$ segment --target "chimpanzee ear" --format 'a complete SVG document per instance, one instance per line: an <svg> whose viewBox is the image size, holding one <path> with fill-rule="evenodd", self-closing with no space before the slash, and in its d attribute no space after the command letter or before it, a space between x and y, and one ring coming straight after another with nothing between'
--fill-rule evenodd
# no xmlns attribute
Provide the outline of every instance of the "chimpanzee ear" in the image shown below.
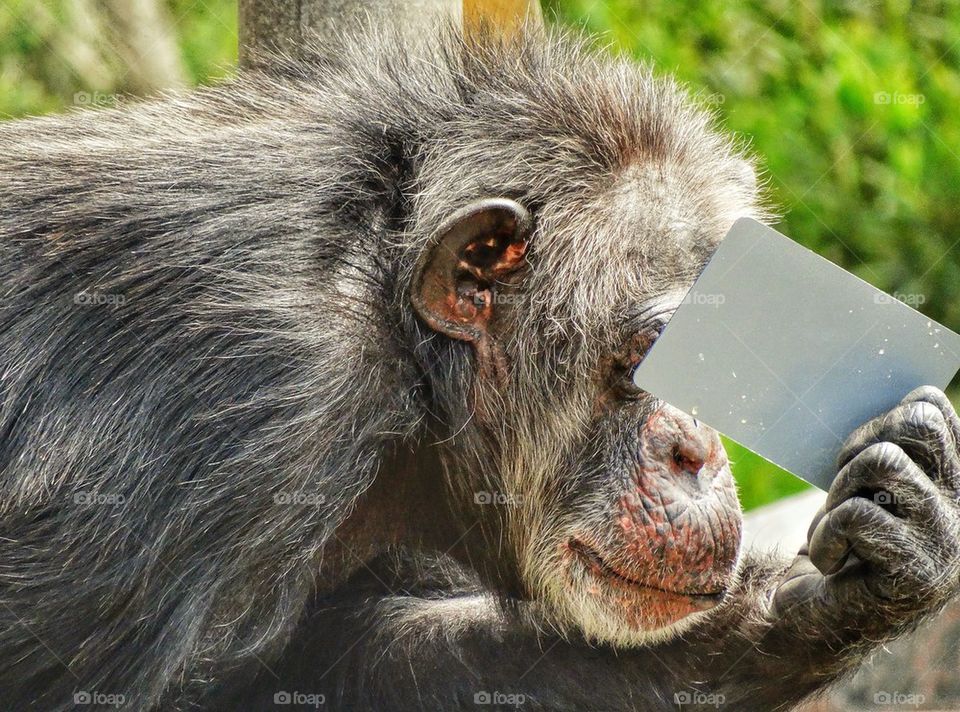
<svg viewBox="0 0 960 712"><path fill-rule="evenodd" d="M473 203L451 215L436 231L417 265L412 284L412 303L419 316L434 330L460 340L475 341L483 336L493 315L495 285L500 279L523 266L532 222L529 212L516 202L506 199L488 199Z"/></svg>

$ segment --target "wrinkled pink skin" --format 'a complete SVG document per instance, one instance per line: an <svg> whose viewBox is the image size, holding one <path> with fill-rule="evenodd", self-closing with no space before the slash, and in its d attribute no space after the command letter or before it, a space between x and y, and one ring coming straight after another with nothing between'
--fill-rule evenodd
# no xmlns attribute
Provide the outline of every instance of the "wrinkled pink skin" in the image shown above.
<svg viewBox="0 0 960 712"><path fill-rule="evenodd" d="M654 630L674 624L690 614L715 607L730 584L738 558L741 535L740 508L727 456L716 432L669 405L663 405L645 420L633 449L629 476L614 508L616 518L603 536L580 534L564 544L564 555L574 558L587 569L593 581L587 590L615 605L630 625L640 630Z"/></svg>

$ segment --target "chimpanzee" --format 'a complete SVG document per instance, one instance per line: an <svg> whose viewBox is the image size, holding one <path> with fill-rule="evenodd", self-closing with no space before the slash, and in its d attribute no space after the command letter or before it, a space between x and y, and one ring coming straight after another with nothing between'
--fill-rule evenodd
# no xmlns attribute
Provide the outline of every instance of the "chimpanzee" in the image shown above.
<svg viewBox="0 0 960 712"><path fill-rule="evenodd" d="M244 710L310 708L399 711L521 707L525 710L785 709L851 671L869 650L935 612L960 589L960 421L941 392L925 388L849 437L828 501L793 563L740 554L741 516L728 462L716 432L632 386L631 374L728 228L740 216L767 217L750 160L675 83L627 60L593 52L576 38L531 31L510 38L446 33L436 57L410 53L390 36L363 36L339 52L315 50L249 71L220 86L124 106L0 124L0 270L3 300L0 315L0 695L5 709Z"/></svg>

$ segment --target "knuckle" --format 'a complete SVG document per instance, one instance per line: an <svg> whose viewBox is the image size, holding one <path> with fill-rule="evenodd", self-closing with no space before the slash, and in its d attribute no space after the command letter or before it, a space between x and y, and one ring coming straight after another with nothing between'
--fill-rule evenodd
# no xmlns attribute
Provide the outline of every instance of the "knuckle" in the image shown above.
<svg viewBox="0 0 960 712"><path fill-rule="evenodd" d="M818 542L828 535L833 536L839 534L843 531L846 517L842 516L842 511L846 506L846 501L836 509L828 514L822 521L815 532L814 544Z"/></svg>
<svg viewBox="0 0 960 712"><path fill-rule="evenodd" d="M934 403L938 403L946 400L944 393L939 389L933 386L925 385L916 388L909 393L903 400L903 402L916 401L928 401Z"/></svg>
<svg viewBox="0 0 960 712"><path fill-rule="evenodd" d="M921 432L927 432L935 434L939 434L946 431L946 421L941 410L927 402L916 402L907 406L904 415L905 424Z"/></svg>
<svg viewBox="0 0 960 712"><path fill-rule="evenodd" d="M845 526L854 520L866 518L869 515L871 506L870 502L862 497L858 496L853 496L838 507L834 512L838 521L836 526Z"/></svg>
<svg viewBox="0 0 960 712"><path fill-rule="evenodd" d="M888 441L883 441L871 445L863 450L855 460L858 466L864 468L864 474L871 475L889 475L906 469L912 461L898 444Z"/></svg>
<svg viewBox="0 0 960 712"><path fill-rule="evenodd" d="M814 531L814 535L811 541L811 545L817 542L838 537L844 534L851 526L856 524L865 517L864 505L868 503L857 496L850 496L825 515Z"/></svg>

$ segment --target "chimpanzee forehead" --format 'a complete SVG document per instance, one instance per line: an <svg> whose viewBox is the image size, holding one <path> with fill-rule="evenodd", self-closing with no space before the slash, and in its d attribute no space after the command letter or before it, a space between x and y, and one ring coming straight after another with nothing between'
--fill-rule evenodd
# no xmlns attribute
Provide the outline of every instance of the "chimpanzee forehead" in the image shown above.
<svg viewBox="0 0 960 712"><path fill-rule="evenodd" d="M538 283L532 290L540 304L539 315L550 322L570 325L580 331L597 334L605 332L614 337L659 309L668 309L669 296L685 294L737 217L756 215L755 194L721 175L702 178L681 162L645 162L628 167L601 191L582 200L575 210L569 207L548 212L534 239L531 256L537 261Z"/></svg>
<svg viewBox="0 0 960 712"><path fill-rule="evenodd" d="M738 217L752 213L751 196L738 194L720 179L710 181L679 163L646 162L632 165L606 190L590 201L568 227L573 234L567 237L567 254L586 271L603 274L603 282L619 282L626 289L634 289L638 280L651 293L661 293L680 285L689 285L715 250L731 225ZM631 291L625 297L645 298L645 294ZM579 249L570 247L570 243L579 243Z"/></svg>
<svg viewBox="0 0 960 712"><path fill-rule="evenodd" d="M616 179L602 201L609 212L608 220L618 225L625 238L640 245L644 253L712 251L719 243L728 227L749 205L753 196L745 193L721 174L704 175L703 166L691 165L689 160L647 160L633 162Z"/></svg>

